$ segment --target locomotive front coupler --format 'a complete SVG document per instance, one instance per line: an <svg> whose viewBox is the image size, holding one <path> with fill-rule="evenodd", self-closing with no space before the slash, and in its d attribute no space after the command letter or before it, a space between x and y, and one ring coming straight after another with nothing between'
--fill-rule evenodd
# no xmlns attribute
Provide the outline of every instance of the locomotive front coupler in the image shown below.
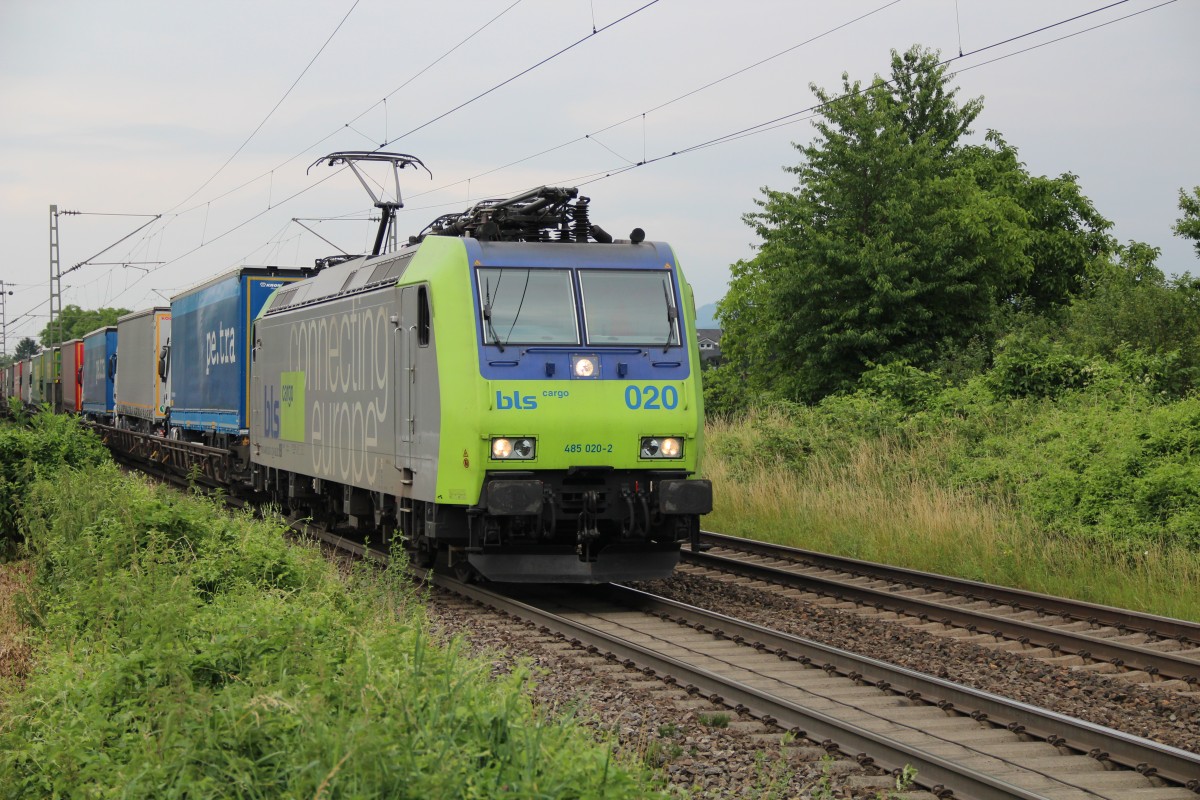
<svg viewBox="0 0 1200 800"><path fill-rule="evenodd" d="M583 508L578 514L577 543L577 553L583 558L590 550L591 545L600 539L600 532L597 526L600 503L600 493L593 490L583 493Z"/></svg>

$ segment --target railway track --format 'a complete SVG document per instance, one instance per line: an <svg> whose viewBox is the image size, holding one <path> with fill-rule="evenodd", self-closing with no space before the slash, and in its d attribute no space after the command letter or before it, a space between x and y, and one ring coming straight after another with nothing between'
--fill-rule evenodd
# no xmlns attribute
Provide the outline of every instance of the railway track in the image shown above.
<svg viewBox="0 0 1200 800"><path fill-rule="evenodd" d="M1200 692L1200 624L954 578L705 532L701 536L702 552L683 551L681 569L710 577L737 576L779 587L795 596L866 614L889 614L925 625L930 632L955 636L957 641L1038 658L1052 664L1118 676L1126 683L1152 683L1158 688L1189 692Z"/></svg>
<svg viewBox="0 0 1200 800"><path fill-rule="evenodd" d="M524 587L496 590L421 571L422 578L480 604L530 622L582 649L598 652L633 669L757 719L889 771L916 768L918 783L937 796L984 800L1007 798L1064 800L1090 799L1195 800L1200 789L1200 756L1188 752L909 670L622 586L611 585L587 591ZM332 533L298 523L298 529L364 557L385 561L387 556Z"/></svg>
<svg viewBox="0 0 1200 800"><path fill-rule="evenodd" d="M965 687L623 587L612 587L586 596L494 591L435 577L440 585L558 633L579 647L596 648L634 668L816 741L891 771L914 766L920 782L935 794L967 798L1142 798L1146 800L1195 800L1200 756Z"/></svg>

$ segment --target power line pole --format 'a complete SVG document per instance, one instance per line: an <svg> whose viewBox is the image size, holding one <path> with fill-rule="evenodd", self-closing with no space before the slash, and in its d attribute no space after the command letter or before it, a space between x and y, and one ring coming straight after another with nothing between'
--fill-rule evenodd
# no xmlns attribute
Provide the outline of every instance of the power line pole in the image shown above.
<svg viewBox="0 0 1200 800"><path fill-rule="evenodd" d="M131 214L96 212L86 212L67 210L59 211L57 205L52 204L49 207L50 215L50 319L46 328L49 337L54 340L51 345L61 343L63 339L61 292L62 276L93 262L94 259L123 242L161 218L162 214ZM151 217L152 219L116 241L91 257L82 261L62 272L60 263L58 218L60 214L67 215L75 215L88 214L100 216L124 216ZM157 264L162 262L136 262Z"/></svg>
<svg viewBox="0 0 1200 800"><path fill-rule="evenodd" d="M59 254L58 206L53 204L49 206L50 215L50 319L47 328L52 337L57 334L56 338L61 342L61 274ZM57 321L57 330L53 327Z"/></svg>
<svg viewBox="0 0 1200 800"><path fill-rule="evenodd" d="M7 326L6 309L6 296L12 294L12 291L7 289L3 280L0 280L0 356L7 355L6 342L6 330Z"/></svg>

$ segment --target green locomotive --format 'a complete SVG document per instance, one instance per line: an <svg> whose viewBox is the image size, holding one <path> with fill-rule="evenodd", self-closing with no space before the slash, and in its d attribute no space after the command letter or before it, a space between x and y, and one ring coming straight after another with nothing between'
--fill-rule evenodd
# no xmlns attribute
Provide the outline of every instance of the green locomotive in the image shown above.
<svg viewBox="0 0 1200 800"><path fill-rule="evenodd" d="M419 564L441 563L497 581L590 583L666 576L676 564L680 545L698 535L700 515L711 511L711 483L697 476L703 449L703 407L692 292L669 245L632 238L618 243L588 220L588 201L572 189L543 188L512 199L480 203L461 214L447 215L395 252L347 260L274 292L256 321L252 366L251 456L255 488L273 494L282 505L365 531L399 533Z"/></svg>

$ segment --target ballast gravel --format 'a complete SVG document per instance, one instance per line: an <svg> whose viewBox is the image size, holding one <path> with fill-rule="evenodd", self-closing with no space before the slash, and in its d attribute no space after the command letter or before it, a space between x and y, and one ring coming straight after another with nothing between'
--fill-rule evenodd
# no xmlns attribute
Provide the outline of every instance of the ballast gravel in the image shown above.
<svg viewBox="0 0 1200 800"><path fill-rule="evenodd" d="M432 592L427 612L435 630L443 636L463 636L474 653L491 657L495 674L505 674L524 661L535 672L532 690L536 702L549 713L568 713L613 741L623 757L638 760L659 771L666 788L686 789L694 797L766 797L875 798L879 797L934 798L923 792L896 792L896 778L840 754L830 754L815 742L791 737L720 706L584 650L524 622L439 590Z"/></svg>
<svg viewBox="0 0 1200 800"><path fill-rule="evenodd" d="M523 659L535 668L534 698L549 711L570 711L603 734L612 735L619 751L659 769L667 785L687 789L698 796L932 797L918 791L897 792L894 778L839 754L829 754L813 741L786 742L783 730L773 729L630 669L583 650L520 621L438 591L428 609L435 628L447 635L464 635L476 652L491 654L496 672L507 672ZM779 595L767 589L695 575L677 574L670 579L638 585L641 589L771 628L872 657L1195 752L1200 752L1200 700L1195 694L1121 682L1118 676L1091 673L939 636L896 622Z"/></svg>

